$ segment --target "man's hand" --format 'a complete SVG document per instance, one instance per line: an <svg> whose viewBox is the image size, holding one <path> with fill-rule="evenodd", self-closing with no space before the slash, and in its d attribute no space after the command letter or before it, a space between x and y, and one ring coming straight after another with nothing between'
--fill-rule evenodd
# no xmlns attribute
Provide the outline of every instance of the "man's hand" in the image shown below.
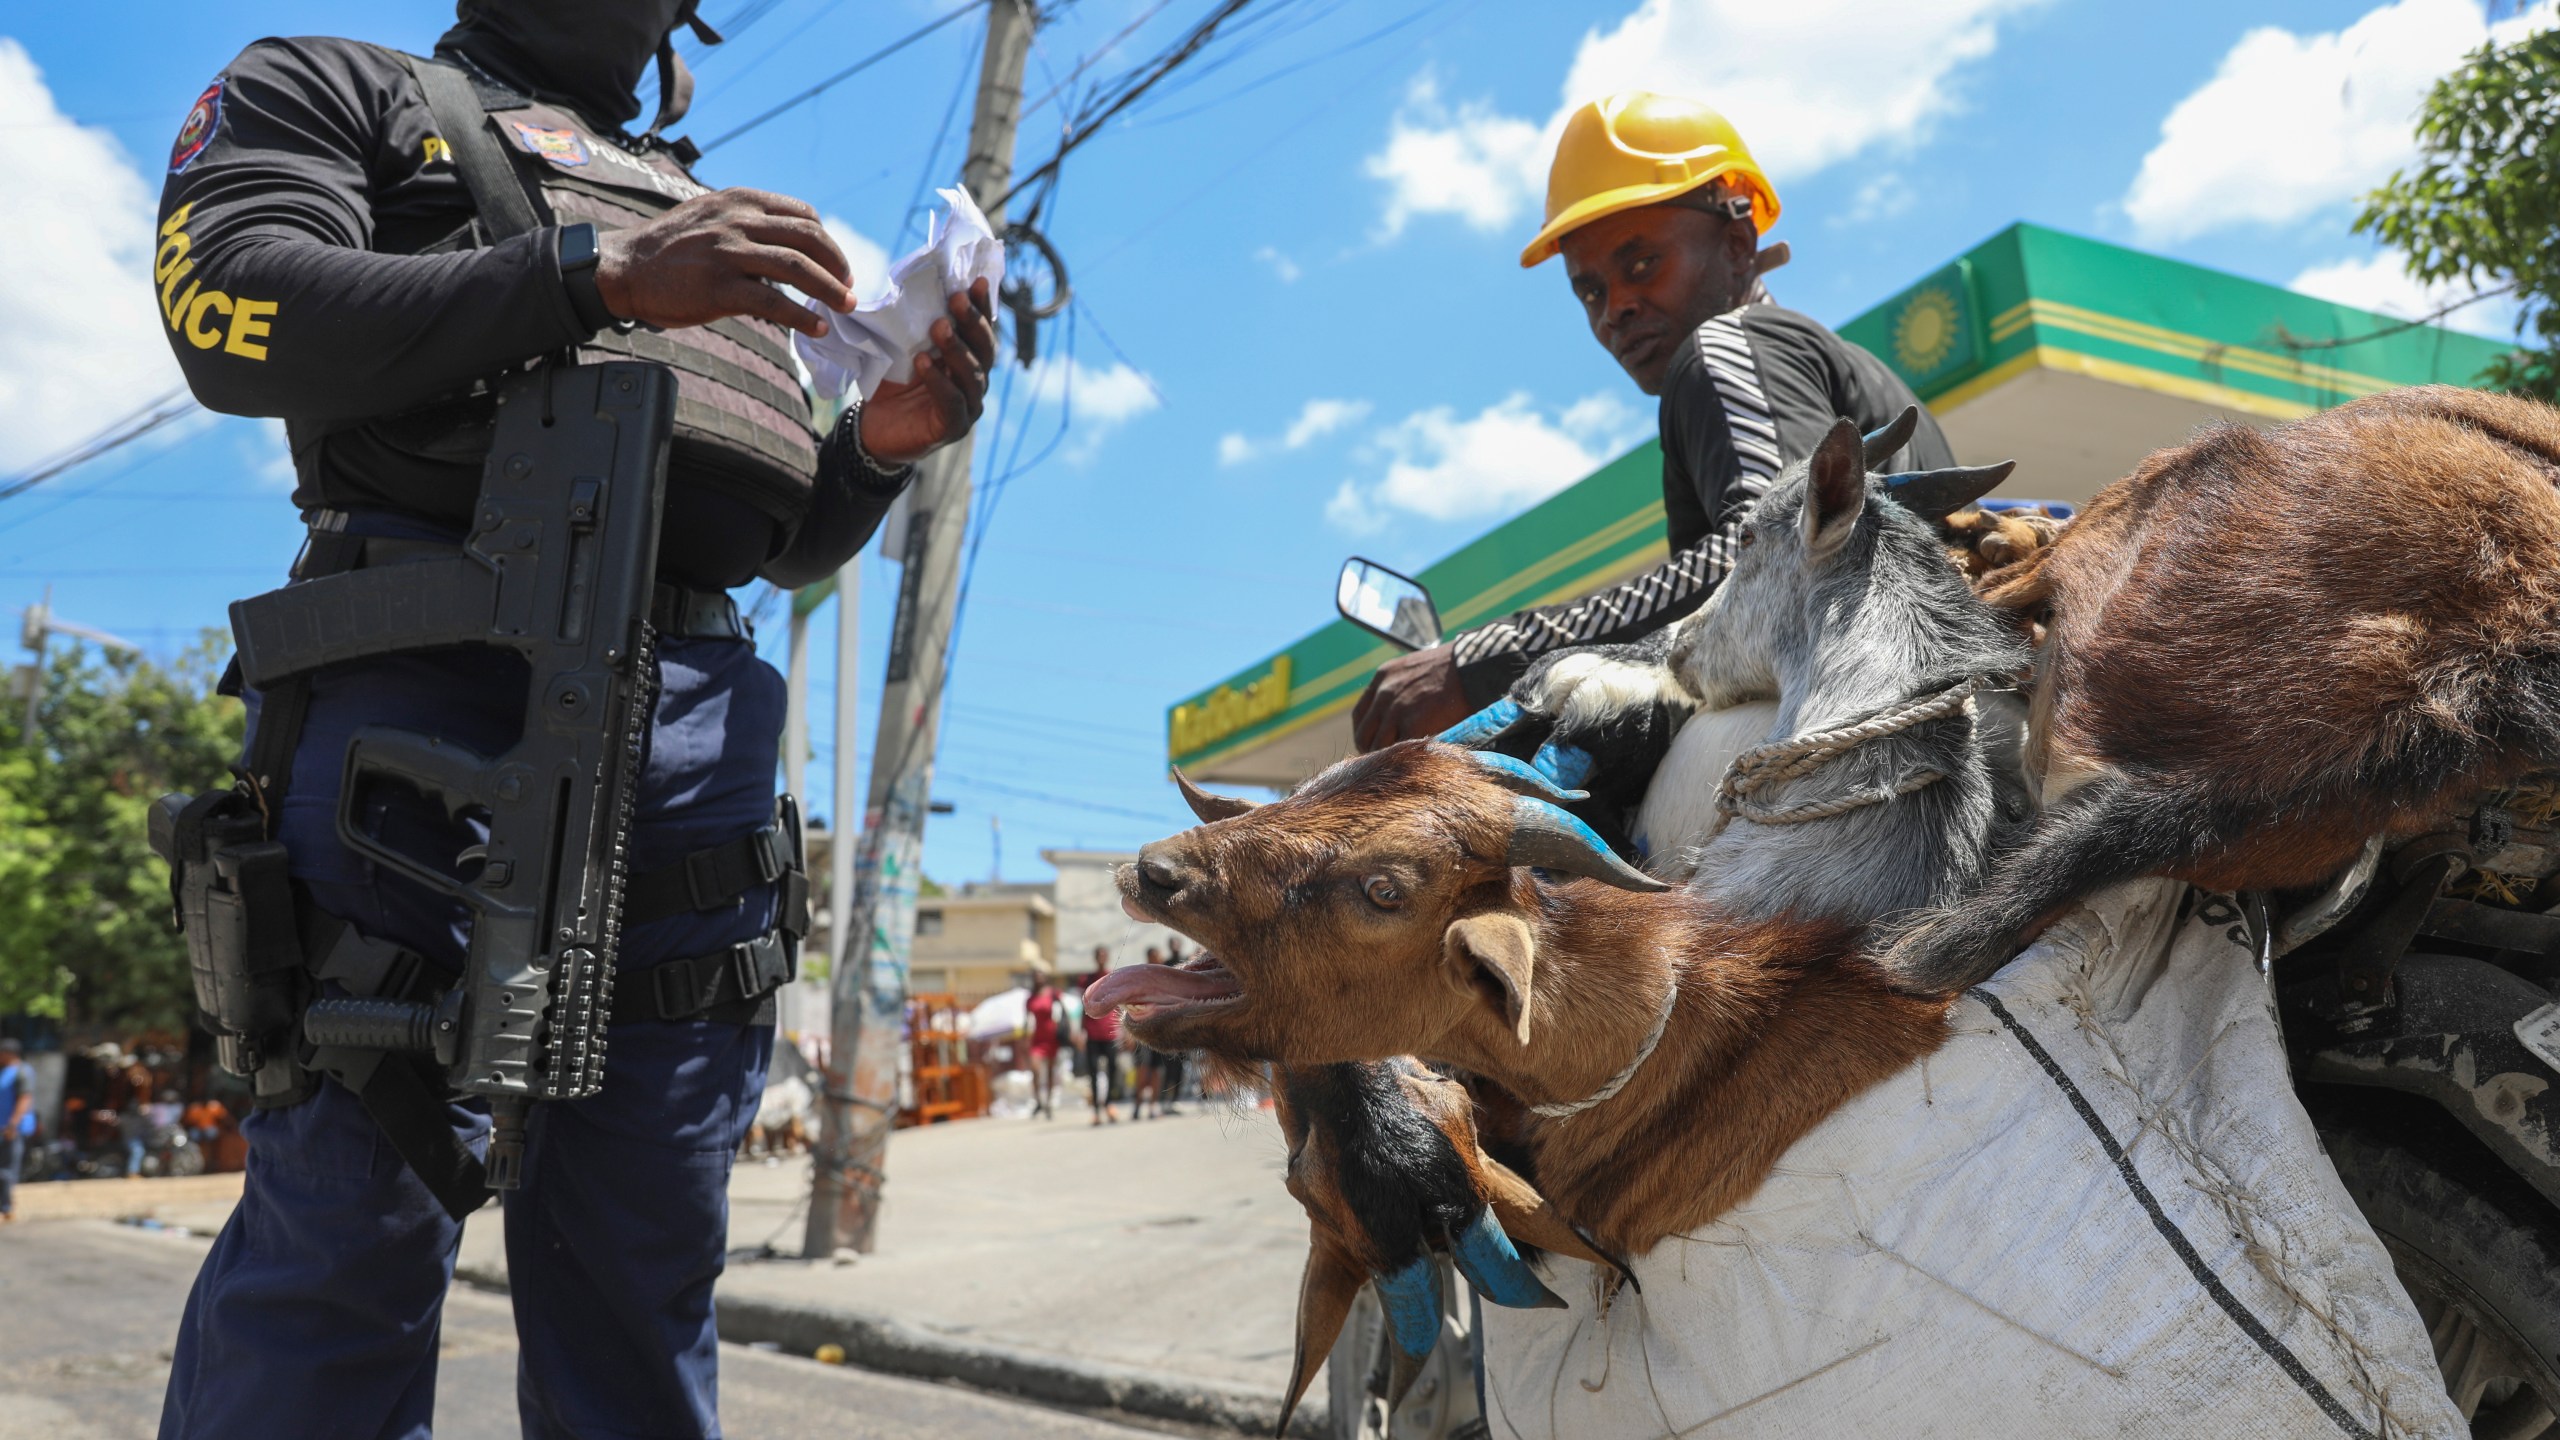
<svg viewBox="0 0 2560 1440"><path fill-rule="evenodd" d="M763 319L815 337L827 333L827 322L776 288L787 284L839 313L854 308L850 265L807 204L786 196L749 189L723 189L688 200L643 225L601 234L595 280L605 305L615 316L664 328L684 328L738 315Z"/></svg>
<svg viewBox="0 0 2560 1440"><path fill-rule="evenodd" d="M1465 719L1473 711L1465 696L1452 650L1444 644L1396 657L1380 667L1357 703L1353 716L1355 742L1364 753L1408 739L1433 736Z"/></svg>
<svg viewBox="0 0 2560 1440"><path fill-rule="evenodd" d="M881 384L862 409L860 439L864 452L886 465L909 464L967 435L980 415L995 360L995 335L988 282L981 278L967 292L948 296L948 317L936 321L930 332L931 350L917 356L911 382Z"/></svg>

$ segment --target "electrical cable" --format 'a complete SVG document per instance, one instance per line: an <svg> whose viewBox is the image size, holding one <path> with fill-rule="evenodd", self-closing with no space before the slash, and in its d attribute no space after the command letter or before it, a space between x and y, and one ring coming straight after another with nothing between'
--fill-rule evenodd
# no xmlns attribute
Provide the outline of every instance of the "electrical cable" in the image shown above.
<svg viewBox="0 0 2560 1440"><path fill-rule="evenodd" d="M193 412L198 406L190 391L182 386L160 396L65 451L8 481L0 482L0 500L6 500L139 439Z"/></svg>
<svg viewBox="0 0 2560 1440"><path fill-rule="evenodd" d="M700 152L706 154L756 129L771 120L813 99L847 79L898 53L986 4L988 0L967 0L964 4L778 104L700 147Z"/></svg>
<svg viewBox="0 0 2560 1440"><path fill-rule="evenodd" d="M1019 180L990 208L1000 208L1027 188L1054 175L1066 157L1193 56L1215 36L1220 26L1254 0L1221 0L1212 12L1158 57L1139 67L1142 73L1105 88L1095 98L1101 106L1089 119L1080 115L1051 157Z"/></svg>

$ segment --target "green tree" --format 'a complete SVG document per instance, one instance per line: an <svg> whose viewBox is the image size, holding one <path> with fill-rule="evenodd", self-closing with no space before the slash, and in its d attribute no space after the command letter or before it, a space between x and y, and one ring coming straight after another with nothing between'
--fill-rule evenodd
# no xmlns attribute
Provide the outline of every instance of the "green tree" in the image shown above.
<svg viewBox="0 0 2560 1440"><path fill-rule="evenodd" d="M116 1026L182 1028L194 1010L183 943L170 929L166 869L147 846L147 809L161 794L224 786L244 728L242 706L212 693L227 653L228 637L209 631L199 644L167 663L73 646L57 650L47 668L34 745L27 745L18 715L0 727L0 824L25 834L0 841L0 1011L23 1009Z"/></svg>
<svg viewBox="0 0 2560 1440"><path fill-rule="evenodd" d="M2560 31L2544 30L2506 46L2486 45L2431 88L2418 122L2419 164L2399 172L2367 198L2354 226L2402 253L2411 276L2428 283L2459 282L2481 292L2513 291L2519 306L2517 334L2526 347L2494 362L2479 378L2494 388L2560 402L2560 151L2551 143L2560 128Z"/></svg>

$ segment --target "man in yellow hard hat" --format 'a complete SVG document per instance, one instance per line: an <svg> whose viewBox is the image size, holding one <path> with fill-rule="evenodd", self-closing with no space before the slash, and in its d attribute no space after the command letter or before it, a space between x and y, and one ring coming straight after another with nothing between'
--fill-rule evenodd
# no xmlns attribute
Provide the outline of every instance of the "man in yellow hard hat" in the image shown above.
<svg viewBox="0 0 2560 1440"><path fill-rule="evenodd" d="M1558 254L1595 337L1646 394L1658 396L1670 556L1663 564L1578 601L1520 612L1382 666L1354 711L1355 736L1363 750L1440 732L1501 696L1543 655L1562 648L1635 642L1695 610L1727 572L1741 518L1787 463L1804 458L1840 416L1874 431L1919 402L1879 359L1808 317L1772 304L1760 277L1785 261L1787 246L1760 242L1781 211L1775 189L1729 121L1703 103L1646 92L1626 92L1584 104L1566 122L1551 169L1543 227L1521 255L1526 268ZM1941 431L1924 410L1917 433L1893 469L1933 468L1955 464Z"/></svg>

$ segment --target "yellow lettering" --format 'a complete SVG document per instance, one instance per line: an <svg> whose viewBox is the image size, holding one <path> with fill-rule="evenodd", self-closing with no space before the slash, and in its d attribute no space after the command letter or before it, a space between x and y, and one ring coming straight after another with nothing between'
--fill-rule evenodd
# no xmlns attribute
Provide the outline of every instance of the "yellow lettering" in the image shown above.
<svg viewBox="0 0 2560 1440"><path fill-rule="evenodd" d="M423 159L422 164L431 165L441 159L451 162L451 152L447 142L439 136L428 136L423 143Z"/></svg>
<svg viewBox="0 0 2560 1440"><path fill-rule="evenodd" d="M264 317L274 315L278 309L278 303L243 299L235 302L231 311L231 321L224 347L225 352L254 360L264 360L268 353L267 345L253 342L269 334L270 326Z"/></svg>
<svg viewBox="0 0 2560 1440"><path fill-rule="evenodd" d="M155 255L154 279L165 284L186 258L191 244L189 237L183 232L166 234Z"/></svg>
<svg viewBox="0 0 2560 1440"><path fill-rule="evenodd" d="M191 213L192 202L180 206L163 224L160 229L160 235L165 238L178 231L187 221Z"/></svg>
<svg viewBox="0 0 2560 1440"><path fill-rule="evenodd" d="M200 281L190 283L184 293L174 295L177 281L192 271L192 262L184 262L175 270L164 284L161 293L161 307L168 325L173 330L178 329L187 306L198 291Z"/></svg>
<svg viewBox="0 0 2560 1440"><path fill-rule="evenodd" d="M184 319L184 333L189 342L199 349L210 349L223 341L221 332L202 329L201 323L208 309L228 316L234 312L230 297L220 292L205 292L196 296L186 309Z"/></svg>

